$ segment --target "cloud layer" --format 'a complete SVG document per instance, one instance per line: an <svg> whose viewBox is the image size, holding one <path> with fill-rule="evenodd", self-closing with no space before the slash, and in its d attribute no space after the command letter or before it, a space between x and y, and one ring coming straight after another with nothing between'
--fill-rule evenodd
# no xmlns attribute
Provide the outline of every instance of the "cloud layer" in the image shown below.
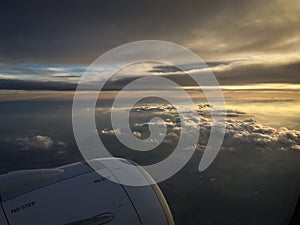
<svg viewBox="0 0 300 225"><path fill-rule="evenodd" d="M180 1L169 1L165 0L141 2L136 0L132 0L124 2L91 0L71 2L43 1L44 2L28 1L22 3L14 1L4 2L0 12L0 22L2 29L2 34L0 38L0 61L27 61L80 64L84 63L88 64L105 51L124 43L144 39L159 39L172 41L190 48L206 59L212 59L231 56L257 54L298 53L299 47L299 14L300 6L298 0L266 0L260 1L256 0L244 1L233 0L201 1L196 0Z"/></svg>
<svg viewBox="0 0 300 225"><path fill-rule="evenodd" d="M257 150L258 149L264 151L271 151L275 150L284 151L300 150L300 131L287 129L283 127L278 129L262 124L252 119L243 119L239 116L245 116L245 113L234 110L228 110L228 114L226 122L226 132L224 141L222 147L223 150L238 151L243 149L242 145L250 145ZM157 125L168 126L168 132L165 138L164 142L169 143L177 143L180 136L182 122L175 108L171 105L160 105L156 106L139 106L132 109L133 115L138 116L138 114L149 113L148 116L157 116L161 117L165 120ZM204 150L210 134L211 127L219 125L213 123L210 117L212 107L206 104L199 106L198 115L199 113L199 122L195 121L190 121L184 125L193 128L200 125L200 136L197 148L199 150ZM149 134L148 126L153 122L139 122L137 123L133 123L131 128L135 136L142 138L147 137ZM101 131L102 135L106 135L113 136L116 132L120 135L128 135L128 134L120 132L120 129L113 130L105 128ZM216 115L226 113L217 111L213 113Z"/></svg>

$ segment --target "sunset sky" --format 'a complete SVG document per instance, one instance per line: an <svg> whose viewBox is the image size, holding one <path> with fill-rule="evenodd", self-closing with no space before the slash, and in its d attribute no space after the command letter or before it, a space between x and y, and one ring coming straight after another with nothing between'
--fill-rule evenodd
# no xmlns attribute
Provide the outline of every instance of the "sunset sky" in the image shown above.
<svg viewBox="0 0 300 225"><path fill-rule="evenodd" d="M41 2L33 1L20 2L16 1L6 1L2 3L0 16L1 22L0 49L1 89L18 89L19 82L26 81L36 81L71 82L81 75L87 66L103 53L119 45L133 41L154 39L174 42L190 49L196 53L211 66L222 85L235 85L267 83L299 83L300 43L299 35L300 13L300 3L296 0L290 0L260 1L256 0L244 1L233 0L201 1L149 1L145 2L137 1L96 1L92 0L85 4L80 1L46 1ZM52 85L40 84L40 87L33 87L28 84L24 88L46 89L55 89Z"/></svg>
<svg viewBox="0 0 300 225"><path fill-rule="evenodd" d="M204 60L217 79L223 91L227 112L225 139L218 157L209 169L200 175L196 170L212 125L210 110L202 91L185 73L173 66L150 62L139 63L119 71L106 85L99 98L103 101L97 105L96 116L98 134L117 156L128 158L146 164L165 156L178 140L180 132L178 117L174 109L158 99L151 99L137 104L132 112L132 130L139 139L149 136L149 119L158 115L166 119L169 132L164 143L149 157L133 154L130 149L123 153L118 150L124 147L114 136L118 130L113 130L109 122L111 105L117 92L133 80L146 76L160 76L173 80L184 88L199 107L197 111L200 119L203 140L199 140L195 156L183 171L160 185L169 200L177 225L211 224L216 225L228 224L241 225L283 225L290 212L289 208L299 189L300 149L300 0L220 0L152 1L130 0L126 1L102 0L72 0L18 1L1 1L0 17L0 173L20 169L51 167L82 160L74 139L72 127L72 101L77 84L89 65L100 56L111 49L130 42L144 40L160 40L177 43L191 50ZM204 66L187 63L186 67L192 73L205 71ZM106 76L105 71L93 71L91 78ZM145 84L137 93L152 86ZM95 85L92 78L87 85ZM112 61L110 67L118 63Z"/></svg>

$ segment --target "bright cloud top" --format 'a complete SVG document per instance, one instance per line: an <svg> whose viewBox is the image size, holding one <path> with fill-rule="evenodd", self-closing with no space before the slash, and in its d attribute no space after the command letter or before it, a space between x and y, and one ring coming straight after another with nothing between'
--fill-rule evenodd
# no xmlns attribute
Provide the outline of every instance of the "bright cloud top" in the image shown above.
<svg viewBox="0 0 300 225"><path fill-rule="evenodd" d="M224 142L222 148L224 150L242 151L243 146L251 146L255 149L258 149L263 151L282 150L280 151L300 150L300 131L288 129L284 127L277 129L260 123L252 119L243 119L239 117L246 115L245 113L234 110L228 110L228 117L226 121L226 132ZM164 125L168 127L168 133L164 141L167 143L177 143L181 130L181 122L180 118L177 114L176 109L170 105L151 106L147 105L148 106L138 106L131 110L136 115L144 113L150 113L151 116L159 116L165 119L160 125ZM206 104L204 105L199 105L198 115L199 113L199 122L201 129L200 136L197 148L199 150L204 150L207 141L210 134L211 127L213 124L210 118L211 106ZM142 138L146 137L149 132L148 127L151 122L134 123L131 129L137 137ZM100 133L107 136L112 136L117 132L122 135L127 135L126 133L121 134L119 129L115 130L112 130L105 128ZM184 125L192 127L198 126L197 121L190 121ZM216 112L216 115L224 112ZM152 140L153 142L157 142L157 140Z"/></svg>

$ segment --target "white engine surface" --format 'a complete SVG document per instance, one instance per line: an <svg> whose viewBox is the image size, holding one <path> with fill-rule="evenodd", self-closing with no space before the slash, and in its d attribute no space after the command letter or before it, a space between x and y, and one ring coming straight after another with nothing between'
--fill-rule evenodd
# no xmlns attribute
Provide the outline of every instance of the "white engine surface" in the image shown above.
<svg viewBox="0 0 300 225"><path fill-rule="evenodd" d="M146 186L136 187L126 186L110 181L109 178L118 179L118 175L112 173L101 163L101 159L93 160L101 171L101 176L89 166L85 163L77 163L53 169L40 169L34 170L13 172L0 176L0 192L1 196L0 225L99 225L103 224L112 225L173 225L173 220L168 207L162 195L157 186ZM133 167L135 171L132 171L135 176L145 179L148 175Z"/></svg>

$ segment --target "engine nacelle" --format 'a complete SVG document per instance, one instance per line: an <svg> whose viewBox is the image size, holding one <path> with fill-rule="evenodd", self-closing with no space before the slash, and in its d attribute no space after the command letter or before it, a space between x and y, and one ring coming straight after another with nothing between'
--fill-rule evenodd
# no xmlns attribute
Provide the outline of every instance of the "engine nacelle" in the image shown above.
<svg viewBox="0 0 300 225"><path fill-rule="evenodd" d="M92 159L93 169L86 163L77 163L51 169L40 169L11 172L0 176L0 192L1 196L0 225L100 225L104 224L111 225L174 225L173 219L165 199L157 185L141 186L127 186L111 181L111 176L118 180L118 174L113 174L103 162L111 159ZM132 166L132 171L125 171L133 174L138 179L149 179L149 174ZM95 166L101 171L100 175L94 170Z"/></svg>

